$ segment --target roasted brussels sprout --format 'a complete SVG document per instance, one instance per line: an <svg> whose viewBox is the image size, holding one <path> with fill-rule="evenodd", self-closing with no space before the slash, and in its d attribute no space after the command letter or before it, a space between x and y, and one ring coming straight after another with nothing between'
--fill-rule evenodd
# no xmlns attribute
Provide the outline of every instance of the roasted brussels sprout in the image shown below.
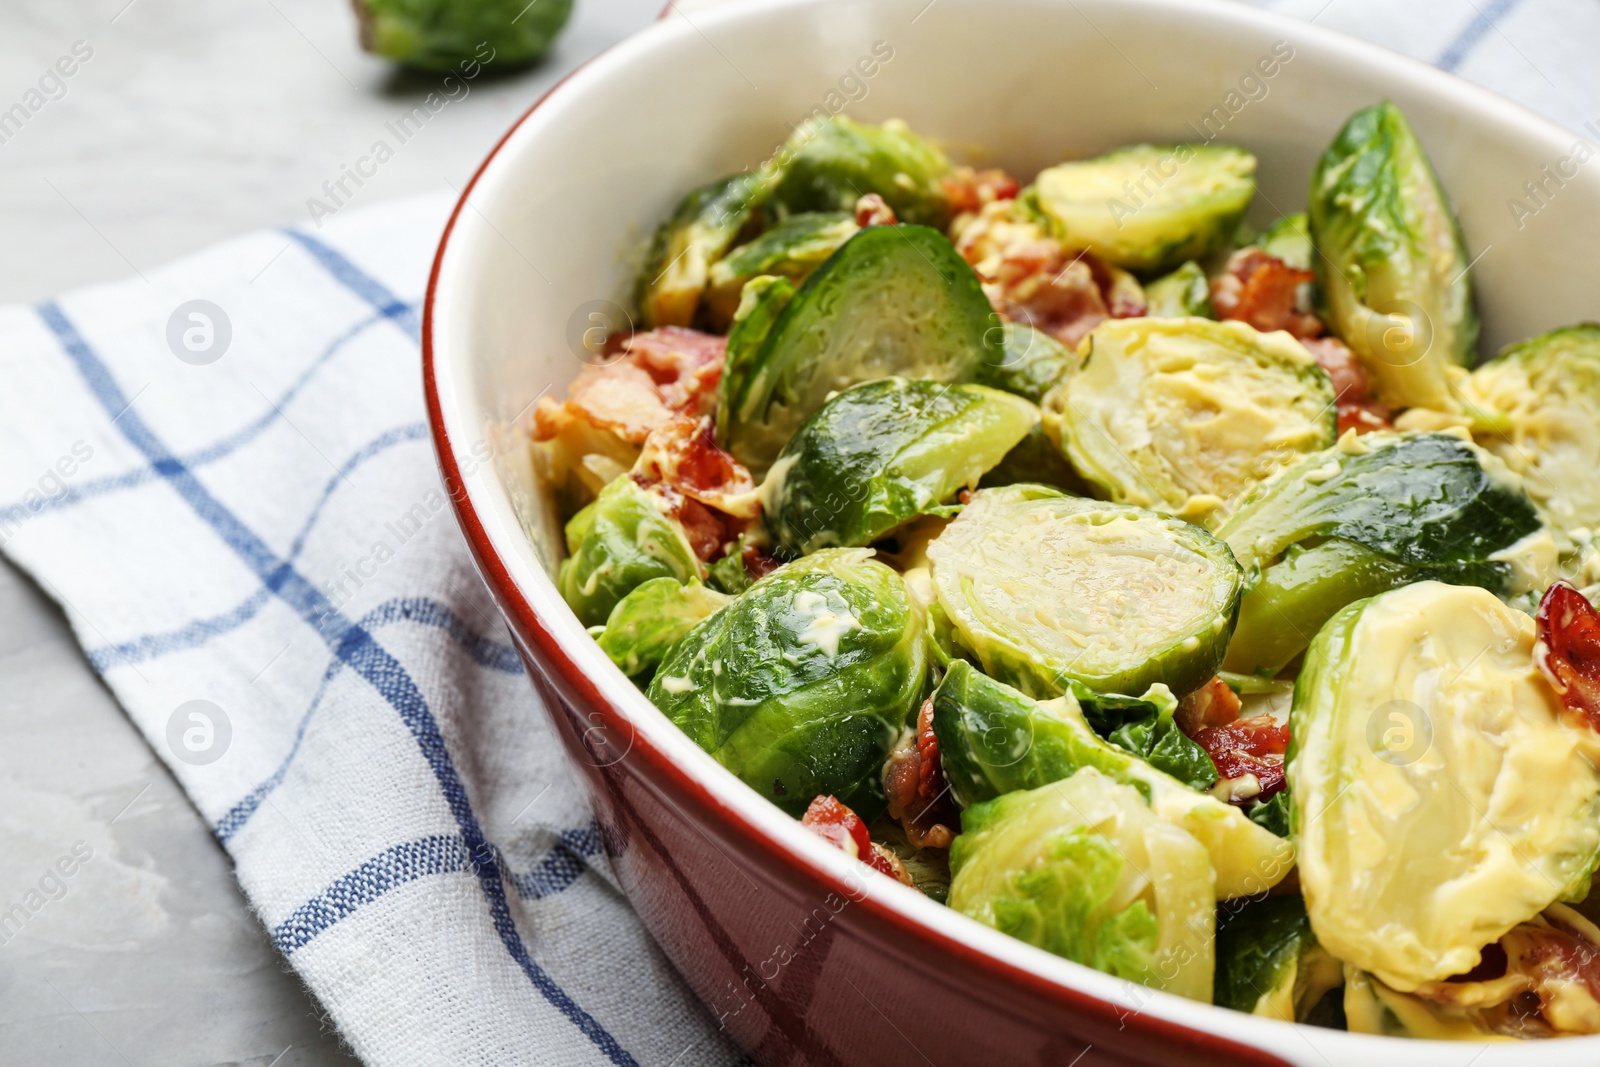
<svg viewBox="0 0 1600 1067"><path fill-rule="evenodd" d="M765 275L754 278L744 285L739 306L732 321L726 343L724 365L718 387L715 423L721 439L726 437L724 428L732 422L731 393L738 388L728 383L744 381L773 328L795 295L795 287L789 280L780 276Z"/></svg>
<svg viewBox="0 0 1600 1067"><path fill-rule="evenodd" d="M1308 458L1259 487L1216 533L1228 543L1254 583L1245 598L1224 666L1240 673L1275 673L1302 651L1326 620L1347 603L1425 578L1483 587L1497 594L1515 593L1516 566L1507 556L1523 539L1540 535L1540 519L1518 480L1486 451L1454 435L1372 433ZM1552 541L1545 584L1554 579L1555 551Z"/></svg>
<svg viewBox="0 0 1600 1067"><path fill-rule="evenodd" d="M1316 937L1332 954L1402 992L1472 970L1480 961L1482 948L1557 900L1583 897L1600 854L1600 773L1591 761L1596 742L1589 730L1565 724L1557 696L1534 664L1535 621L1481 589L1422 581L1351 605L1333 617L1312 642L1294 692L1287 776L1292 792L1301 886Z"/></svg>
<svg viewBox="0 0 1600 1067"><path fill-rule="evenodd" d="M914 518L937 510L963 488L975 488L981 475L1000 461L1037 421L1037 408L1019 397L977 385L952 385L920 379L887 378L851 387L824 404L801 426L773 466L761 489L768 528L780 557L804 554L823 547L869 545Z"/></svg>
<svg viewBox="0 0 1600 1067"><path fill-rule="evenodd" d="M1045 400L1045 424L1076 470L1114 501L1158 509L1201 524L1216 525L1243 493L1274 472L1334 443L1338 417L1331 381L1309 352L1285 332L1260 333L1240 321L1218 322L1195 318L1168 320L1146 318L1109 321L1090 334L1082 366Z"/></svg>
<svg viewBox="0 0 1600 1067"><path fill-rule="evenodd" d="M544 0L536 4L524 4L522 0L355 0L362 46L371 53L425 70L466 72L473 67L493 64L496 70L522 65L542 59L570 16L574 0Z"/></svg>
<svg viewBox="0 0 1600 1067"><path fill-rule="evenodd" d="M1318 162L1309 189L1309 231L1317 254L1312 258L1325 320L1361 360L1383 401L1395 407L1424 406L1448 411L1453 404L1446 367L1472 363L1478 332L1469 260L1454 217L1425 152L1399 107L1387 101L1354 113Z"/></svg>
<svg viewBox="0 0 1600 1067"><path fill-rule="evenodd" d="M1153 318L1178 318L1195 317L1212 319L1216 317L1211 300L1209 280L1201 267L1193 261L1188 261L1172 272L1144 286L1147 309L1146 316Z"/></svg>
<svg viewBox="0 0 1600 1067"><path fill-rule="evenodd" d="M695 625L727 604L731 598L698 582L684 584L671 577L652 578L636 587L613 608L604 627L595 627L597 643L623 672L634 678L651 674L674 644Z"/></svg>
<svg viewBox="0 0 1600 1067"><path fill-rule="evenodd" d="M1293 268L1300 270L1310 270L1313 256L1308 217L1305 213L1297 213L1280 218L1270 225L1255 241L1256 246Z"/></svg>
<svg viewBox="0 0 1600 1067"><path fill-rule="evenodd" d="M1187 693L1214 675L1234 626L1243 577L1228 548L1195 526L1140 509L1074 498L1044 486L1020 485L979 490L962 512L927 549L938 604L956 641L980 662L987 673L1040 698L1059 696L1074 680L1100 692L1139 693L1160 682L1176 693Z"/></svg>
<svg viewBox="0 0 1600 1067"><path fill-rule="evenodd" d="M603 626L618 602L640 585L654 578L667 577L683 584L702 577L701 566L680 523L662 512L648 491L624 474L607 485L595 500L567 523L566 534L569 557L560 565L558 585L564 599L586 626Z"/></svg>
<svg viewBox="0 0 1600 1067"><path fill-rule="evenodd" d="M1022 323L1009 322L1004 324L1002 361L997 364L984 364L977 372L976 383L1022 396L1036 404L1041 402L1046 394L1077 367L1079 360L1077 354L1043 331Z"/></svg>
<svg viewBox="0 0 1600 1067"><path fill-rule="evenodd" d="M1304 902L1296 896L1272 896L1242 904L1237 911L1225 912L1217 934L1216 951L1215 1004L1240 1011L1290 1022L1304 1021L1326 994L1344 984L1343 965L1321 948L1311 928Z"/></svg>
<svg viewBox="0 0 1600 1067"><path fill-rule="evenodd" d="M1473 372L1465 390L1474 410L1474 432L1479 443L1524 478L1529 495L1539 504L1553 529L1562 532L1600 527L1600 324L1583 324L1550 332L1510 346Z"/></svg>
<svg viewBox="0 0 1600 1067"><path fill-rule="evenodd" d="M864 381L895 375L949 382L971 381L985 362L1002 362L999 323L972 270L938 231L916 226L872 226L856 234L808 277L753 353L731 354L719 386L719 442L758 476L763 475L796 430L833 393Z"/></svg>
<svg viewBox="0 0 1600 1067"><path fill-rule="evenodd" d="M638 304L646 327L691 326L710 278L710 268L722 258L763 200L769 177L765 171L745 172L709 184L690 193L657 230L646 266L638 281Z"/></svg>
<svg viewBox="0 0 1600 1067"><path fill-rule="evenodd" d="M744 284L757 276L770 275L785 277L797 284L859 230L852 215L844 213L819 212L799 214L786 219L747 243L736 247L710 268L707 302L713 321L720 324L730 321L740 304Z"/></svg>
<svg viewBox="0 0 1600 1067"><path fill-rule="evenodd" d="M950 856L953 877L947 903L957 911L1043 949L1113 975L1208 1003L1212 995L1214 906L1213 877L1206 851L1190 834L1159 819L1136 791L1086 767L1067 779L1039 789L1011 793L967 809L963 816L964 832L954 841Z"/></svg>
<svg viewBox="0 0 1600 1067"><path fill-rule="evenodd" d="M880 771L891 744L922 699L928 679L923 616L909 600L900 577L864 549L832 549L788 564L760 581L683 637L659 667L648 689L649 699L694 741L766 798L797 817L817 795L831 794L867 818L882 805Z"/></svg>
<svg viewBox="0 0 1600 1067"><path fill-rule="evenodd" d="M875 192L893 209L899 221L942 229L950 222L950 205L941 180L952 172L952 164L937 148L908 129L904 123L893 120L877 126L861 124L842 116L811 119L797 128L778 158L781 172L767 207L769 215L780 220L796 213L833 211L852 212L859 197Z"/></svg>
<svg viewBox="0 0 1600 1067"><path fill-rule="evenodd" d="M1019 790L1036 789L1067 778L1087 766L1118 782L1135 788L1159 818L1190 833L1210 854L1218 900L1264 892L1282 879L1294 865L1292 845L1253 823L1242 810L1189 787L1175 777L1099 737L1089 725L1085 712L1096 707L1096 697L1084 690L1082 703L1072 691L1054 700L1038 702L954 660L934 695L934 730L939 742L942 766L957 802L965 808ZM1203 750L1197 756L1210 764Z"/></svg>
<svg viewBox="0 0 1600 1067"><path fill-rule="evenodd" d="M1118 149L1096 158L1052 167L1039 174L1036 183L1038 203L1055 224L1065 245L1089 249L1103 260L1130 270L1155 273L1171 270L1187 260L1201 260L1225 247L1254 195L1256 160L1252 154L1231 145L1143 144Z"/></svg>

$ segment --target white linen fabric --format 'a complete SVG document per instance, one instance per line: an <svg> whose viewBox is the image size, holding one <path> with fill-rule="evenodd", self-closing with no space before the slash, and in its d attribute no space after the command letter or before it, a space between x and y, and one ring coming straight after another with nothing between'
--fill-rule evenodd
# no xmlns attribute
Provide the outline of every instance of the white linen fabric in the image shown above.
<svg viewBox="0 0 1600 1067"><path fill-rule="evenodd" d="M0 546L64 608L87 655L232 856L243 888L277 946L325 1007L354 1051L370 1064L730 1064L745 1061L665 962L612 882L589 813L469 558L439 482L423 417L417 337L426 272L452 198L441 195L339 216L320 228L246 236L138 278L0 314ZM1537 105L1579 132L1597 75L1581 53L1558 73L1573 93L1546 94L1546 78L1508 37L1542 33L1583 47L1570 22L1600 22L1593 5L1551 1L1395 5L1392 0L1262 3L1371 36L1387 27L1387 42Z"/></svg>

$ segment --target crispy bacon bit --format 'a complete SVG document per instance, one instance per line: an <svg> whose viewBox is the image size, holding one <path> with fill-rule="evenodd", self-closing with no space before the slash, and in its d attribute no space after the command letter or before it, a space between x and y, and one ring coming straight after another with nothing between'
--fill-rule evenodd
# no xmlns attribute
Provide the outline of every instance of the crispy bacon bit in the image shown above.
<svg viewBox="0 0 1600 1067"><path fill-rule="evenodd" d="M755 518L759 511L753 478L745 467L715 444L710 417L696 419L681 415L672 415L649 434L635 468L635 478L645 485L658 481L667 483L683 495L738 519L747 520Z"/></svg>
<svg viewBox="0 0 1600 1067"><path fill-rule="evenodd" d="M878 193L868 193L859 198L855 206L855 220L858 226L864 228L880 225L895 225L899 223L894 211Z"/></svg>
<svg viewBox="0 0 1600 1067"><path fill-rule="evenodd" d="M613 362L585 368L573 383L564 402L542 397L534 414L534 439L551 440L576 421L610 432L632 445L642 444L651 431L676 413L699 417L712 411L725 353L726 339L678 327L667 327L619 340L609 339L605 351L621 353Z"/></svg>
<svg viewBox="0 0 1600 1067"><path fill-rule="evenodd" d="M1287 726L1279 725L1270 715L1259 715L1199 730L1192 738L1208 753L1223 779L1234 780L1253 774L1260 790L1248 796L1240 795L1236 800L1269 800L1284 785L1284 757L1290 737Z"/></svg>
<svg viewBox="0 0 1600 1067"><path fill-rule="evenodd" d="M1600 728L1600 612L1574 587L1563 581L1551 586L1543 597L1536 615L1538 639L1534 651L1534 659L1560 700L1570 719L1593 728Z"/></svg>
<svg viewBox="0 0 1600 1067"><path fill-rule="evenodd" d="M893 853L872 842L866 824L853 810L830 795L820 795L814 799L801 819L801 824L849 855L860 860L875 870L910 885L911 879L898 859Z"/></svg>
<svg viewBox="0 0 1600 1067"><path fill-rule="evenodd" d="M1220 676L1214 676L1210 681L1181 700L1175 712L1175 722L1186 735L1192 738L1203 729L1225 725L1237 721L1242 705L1240 699Z"/></svg>
<svg viewBox="0 0 1600 1067"><path fill-rule="evenodd" d="M1372 396L1369 380L1363 367L1349 348L1335 337L1301 339L1302 343L1330 377L1338 403L1338 432L1342 435L1347 429L1355 429L1358 434L1379 430L1392 429L1389 409Z"/></svg>
<svg viewBox="0 0 1600 1067"><path fill-rule="evenodd" d="M1020 192L1020 183L1001 169L989 169L978 171L963 165L941 180L954 215L980 211L986 204L999 200L1014 200Z"/></svg>
<svg viewBox="0 0 1600 1067"><path fill-rule="evenodd" d="M1241 248L1231 256L1224 273L1212 282L1212 303L1219 318L1241 320L1263 332L1286 330L1299 339L1318 337L1324 332L1324 326L1314 313L1297 306L1300 286L1314 279L1312 272L1292 267L1280 259L1257 247Z"/></svg>
<svg viewBox="0 0 1600 1067"><path fill-rule="evenodd" d="M932 728L933 705L930 697L919 711L916 732L908 741L892 751L885 765L883 778L890 817L900 821L910 842L916 847L949 848L956 834L949 828L955 821L954 811L948 800L937 738Z"/></svg>

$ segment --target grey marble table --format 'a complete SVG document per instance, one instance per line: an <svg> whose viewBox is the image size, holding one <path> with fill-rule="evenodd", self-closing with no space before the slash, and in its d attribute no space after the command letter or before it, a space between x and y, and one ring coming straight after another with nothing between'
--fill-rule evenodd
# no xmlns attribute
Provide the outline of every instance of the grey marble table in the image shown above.
<svg viewBox="0 0 1600 1067"><path fill-rule="evenodd" d="M18 929L0 919L0 1063L11 1065L305 1065L355 1062L263 933L233 880L230 862L173 780L89 669L59 612L35 586L8 565L0 565L0 914L36 891L47 901ZM307 201L437 81L400 74L358 51L348 0L5 0L0 6L0 112L19 101L63 55L90 53L57 94L0 144L0 302L31 301L85 284L121 278L246 230L309 220ZM568 69L652 20L664 0L580 0L574 20L551 59L535 70L496 80L482 77L358 192L356 205L462 184L509 123Z"/></svg>

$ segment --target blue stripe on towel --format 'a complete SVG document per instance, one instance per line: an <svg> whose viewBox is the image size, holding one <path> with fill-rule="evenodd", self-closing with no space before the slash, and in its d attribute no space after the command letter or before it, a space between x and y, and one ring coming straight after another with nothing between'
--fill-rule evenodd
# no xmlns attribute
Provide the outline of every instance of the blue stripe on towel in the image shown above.
<svg viewBox="0 0 1600 1067"><path fill-rule="evenodd" d="M1448 71L1456 71L1492 29L1518 6L1521 0L1494 0L1482 9L1475 8L1474 18L1447 45L1434 62L1436 66Z"/></svg>

